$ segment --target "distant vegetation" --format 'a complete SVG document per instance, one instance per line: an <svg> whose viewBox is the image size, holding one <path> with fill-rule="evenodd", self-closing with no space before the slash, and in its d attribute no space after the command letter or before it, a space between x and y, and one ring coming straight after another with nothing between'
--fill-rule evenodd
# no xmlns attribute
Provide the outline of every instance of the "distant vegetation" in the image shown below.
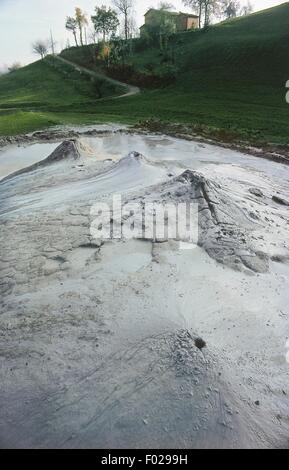
<svg viewBox="0 0 289 470"><path fill-rule="evenodd" d="M289 107L285 100L285 84L288 80L289 34L288 25L289 3L247 16L232 18L206 28L170 35L167 41L161 46L158 35L147 38L132 38L130 32L128 40L112 37L106 44L102 42L81 46L79 27L75 32L78 45L64 50L60 55L73 62L132 84L140 85L143 91L140 95L119 100L96 101L99 95L94 84L85 76L70 70L58 69L50 57L0 78L0 109L1 117L0 134L16 132L16 128L9 127L12 121L18 123L17 132L26 130L30 116L30 129L46 125L68 122L106 122L111 121L133 123L149 119L188 124L202 133L204 129L228 139L240 139L255 143L271 142L289 144ZM120 91L109 87L103 80L102 96L115 95ZM83 26L83 39L87 35ZM39 126L35 117L39 113ZM21 127L22 119L25 124Z"/></svg>
<svg viewBox="0 0 289 470"><path fill-rule="evenodd" d="M88 114L95 111L97 99L120 94L122 91L105 80L92 80L86 75L78 72L68 65L56 62L51 55L43 61L39 61L15 71L11 74L7 74L0 77L0 135L12 135L67 122L85 122L89 118Z"/></svg>
<svg viewBox="0 0 289 470"><path fill-rule="evenodd" d="M21 63L19 62L15 62L10 66L8 67L8 71L11 72L13 72L20 69L21 67Z"/></svg>
<svg viewBox="0 0 289 470"><path fill-rule="evenodd" d="M40 55L41 59L42 59L47 55L48 51L48 45L46 41L43 41L39 40L32 44L32 49L34 53Z"/></svg>
<svg viewBox="0 0 289 470"><path fill-rule="evenodd" d="M204 29L176 34L171 37L166 49L161 49L157 38L145 39L135 39L129 42L112 41L112 48L119 48L120 57L115 64L113 60L109 67L100 59L94 46L85 46L81 49L73 48L63 51L62 55L74 62L96 69L100 69L113 77L139 85L148 90L140 97L132 99L128 102L106 103L102 110L110 114L125 116L126 108L129 104L130 118L141 119L152 117L170 121L191 123L225 129L227 134L255 141L289 141L289 108L285 101L285 84L288 79L287 58L289 54L288 25L289 3L241 18L234 18Z"/></svg>

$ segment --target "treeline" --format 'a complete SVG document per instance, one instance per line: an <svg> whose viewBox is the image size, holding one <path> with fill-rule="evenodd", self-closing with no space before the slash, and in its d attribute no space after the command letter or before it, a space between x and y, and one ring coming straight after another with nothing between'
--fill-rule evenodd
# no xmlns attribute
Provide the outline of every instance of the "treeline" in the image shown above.
<svg viewBox="0 0 289 470"><path fill-rule="evenodd" d="M133 0L113 0L114 8L108 7L104 5L95 7L94 12L90 17L86 14L78 7L76 7L74 16L68 16L66 19L65 26L68 31L72 33L76 47L86 45L90 42L96 43L99 39L99 35L104 43L113 36L116 37L117 30L120 32L119 36L127 40L133 37L137 34L137 30L135 21L134 2Z"/></svg>
<svg viewBox="0 0 289 470"><path fill-rule="evenodd" d="M97 43L101 39L103 43L109 42L113 36L115 39L118 30L119 36L127 40L136 36L138 31L135 20L134 0L113 0L114 8L103 6L100 7L96 6L94 10L94 14L90 16L85 13L80 7L76 7L73 16L68 16L65 21L65 28L72 34L75 47L82 46L93 43ZM40 55L42 60L50 51L54 55L56 45L51 32L48 40L37 40L32 45L32 49L34 53ZM67 41L66 48L70 47L70 41Z"/></svg>
<svg viewBox="0 0 289 470"><path fill-rule="evenodd" d="M156 19L152 25L146 25L142 38L137 41L132 41L138 34L135 21L135 0L112 0L113 8L104 5L95 7L92 15L86 14L80 7L76 7L73 15L65 18L65 28L72 35L74 48L83 47L82 52L85 56L84 46L93 45L89 49L92 60L92 65L100 64L106 68L111 76L125 81L133 76L134 82L140 85L162 83L166 85L174 80L176 76L174 52L171 45L171 39L177 30L174 15L169 14L175 9L173 3L162 2L157 5L155 15ZM205 30L217 18L227 19L242 15L246 15L252 12L252 7L249 2L242 7L238 0L183 0L184 5L199 16L199 27ZM141 48L146 48L150 46L158 47L162 54L160 71L156 77L151 70L147 70L145 75L133 70L130 60L131 54ZM44 58L50 50L53 55L55 51L55 42L51 32L49 41L36 41L33 45L33 51ZM71 49L71 44L68 40L66 50Z"/></svg>
<svg viewBox="0 0 289 470"><path fill-rule="evenodd" d="M76 7L73 15L66 18L65 23L65 27L68 32L72 34L75 47L102 42L105 46L102 54L110 53L109 43L122 39L127 41L138 36L138 30L135 19L136 15L136 0L112 0L113 7L101 6L96 6L92 15L86 14L80 7ZM237 0L182 0L184 5L199 16L199 28L206 28L217 19L233 18L238 16L251 14L253 10L250 0L242 4ZM161 50L166 48L169 38L175 31L175 24L165 13L175 9L173 3L162 2L155 8L159 10L159 21L157 25L147 31L147 43L154 42L157 38ZM43 59L49 52L55 54L56 43L53 38L52 31L50 31L50 37L46 40L37 40L32 45L32 51ZM16 70L22 66L17 62L6 68L11 72ZM71 46L69 39L66 45L66 49Z"/></svg>
<svg viewBox="0 0 289 470"><path fill-rule="evenodd" d="M238 0L183 0L184 5L190 7L199 17L199 27L204 28L208 27L215 19L228 19L240 16L245 16L253 12L253 7L249 0L247 0L247 3L243 4Z"/></svg>
<svg viewBox="0 0 289 470"><path fill-rule="evenodd" d="M136 0L112 0L113 7L108 7L104 5L94 7L94 14L90 15L86 14L80 7L76 7L73 15L66 18L65 23L65 29L73 35L73 43L77 47L101 41L106 43L116 39L116 37L127 40L138 36L138 29L135 20L136 14L135 10L136 6ZM237 0L182 0L184 5L199 16L199 28L206 28L217 19L225 19L250 14L253 10L252 6L249 0L246 4L242 4ZM164 14L176 9L173 3L161 2L155 8L159 10L159 22L147 33L152 37L159 36L161 48L162 46L162 41L166 42L166 38L175 32L174 30L175 24L169 16ZM51 32L49 40L37 40L32 46L34 52L42 58L50 51L54 55L56 45ZM67 41L66 48L70 47L70 40Z"/></svg>
<svg viewBox="0 0 289 470"><path fill-rule="evenodd" d="M90 16L86 15L79 7L75 8L75 14L66 18L65 28L73 34L75 47L86 45L91 42L96 43L99 39L99 34L103 43L111 38L115 38L118 30L118 37L128 40L138 35L138 29L135 22L135 0L113 0L114 8L103 6L99 7L95 6L95 14ZM249 0L244 6L237 0L183 0L184 5L190 8L193 12L199 16L199 28L207 28L215 19L227 19L252 13L253 9ZM159 12L159 20L149 32L151 36L159 35L164 36L174 33L175 22L165 13L175 10L174 3L160 2L156 7ZM92 23L92 29L88 28Z"/></svg>

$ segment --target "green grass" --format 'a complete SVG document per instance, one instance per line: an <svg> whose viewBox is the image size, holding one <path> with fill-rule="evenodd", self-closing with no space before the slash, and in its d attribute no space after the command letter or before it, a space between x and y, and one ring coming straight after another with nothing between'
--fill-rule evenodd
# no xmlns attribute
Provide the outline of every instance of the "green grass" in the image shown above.
<svg viewBox="0 0 289 470"><path fill-rule="evenodd" d="M98 70L98 68L96 65L96 54L94 45L88 45L80 48L72 47L61 52L61 56L66 59L76 63L82 66Z"/></svg>
<svg viewBox="0 0 289 470"><path fill-rule="evenodd" d="M57 61L54 65L52 58L48 58L44 61L39 61L14 72L0 77L0 136L11 136L65 123L80 124L95 122L95 118L89 114L94 114L95 109L98 105L99 91L102 98L119 94L121 90L106 81L93 80L85 74L80 74L70 67Z"/></svg>
<svg viewBox="0 0 289 470"><path fill-rule="evenodd" d="M4 76L0 77L0 109L11 107L25 107L44 108L48 106L71 105L82 103L85 97L88 98L92 91L88 83L81 83L82 88L81 92L76 92L74 81L70 79L64 80L61 74L53 69L49 64L43 61L39 61L28 66Z"/></svg>
<svg viewBox="0 0 289 470"><path fill-rule="evenodd" d="M103 122L113 121L132 124L142 120L154 118L169 122L173 122L224 130L239 138L259 143L267 142L289 144L289 106L285 100L285 84L289 77L289 2L277 7L245 17L227 21L211 27L206 31L194 31L175 35L171 45L171 52L175 58L175 66L177 70L177 80L175 84L162 90L144 91L137 96L119 100L95 101L90 83L79 78L59 80L61 74L42 61L3 77L0 77L0 135L22 132L64 122L70 123ZM148 68L157 70L164 54L156 47L142 48L136 40L135 51L130 60L137 70L143 71ZM91 48L78 49L72 48L64 53L67 58L91 68ZM14 108L9 115L1 115L1 109Z"/></svg>
<svg viewBox="0 0 289 470"><path fill-rule="evenodd" d="M52 125L56 125L56 122L46 114L44 114L37 112L27 111L29 112L19 111L15 111L8 114L0 114L1 130L1 135L17 135L23 133L28 133L33 131L36 129L43 129Z"/></svg>

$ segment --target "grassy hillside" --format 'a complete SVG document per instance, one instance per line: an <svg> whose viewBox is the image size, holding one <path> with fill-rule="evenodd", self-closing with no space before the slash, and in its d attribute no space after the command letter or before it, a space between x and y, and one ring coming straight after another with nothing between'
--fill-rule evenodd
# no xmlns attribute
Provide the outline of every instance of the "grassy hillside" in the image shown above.
<svg viewBox="0 0 289 470"><path fill-rule="evenodd" d="M86 122L87 116L82 119L82 113L86 114L89 109L93 111L99 98L116 95L122 91L111 84L101 80L93 80L85 74L80 74L71 67L54 60L50 56L43 61L39 61L16 71L0 77L0 135L12 135L67 122L67 120L73 122Z"/></svg>
<svg viewBox="0 0 289 470"><path fill-rule="evenodd" d="M285 84L289 77L289 2L277 7L245 17L227 21L211 27L206 31L193 31L175 35L172 40L168 55L161 52L156 45L147 47L138 40L134 42L134 51L128 60L130 65L138 74L161 73L162 68L173 59L173 65L176 72L176 81L166 88L142 91L141 95L120 100L107 101L93 105L84 92L72 101L71 92L67 91L65 106L60 110L53 108L52 120L60 118L66 120L77 119L81 122L88 121L115 121L132 123L142 120L154 118L166 121L190 124L198 128L220 129L220 134L243 138L255 142L289 143L289 106L285 101ZM69 59L89 67L95 66L92 60L91 48L73 48L62 53ZM11 94L10 103L15 99L23 102L17 87L17 97ZM2 77L0 81L0 109L4 99L2 92ZM87 100L79 114L79 104L81 99ZM44 101L40 91L39 102ZM0 133L4 131L0 123ZM54 99L51 94L51 104ZM8 76L4 79L10 81Z"/></svg>

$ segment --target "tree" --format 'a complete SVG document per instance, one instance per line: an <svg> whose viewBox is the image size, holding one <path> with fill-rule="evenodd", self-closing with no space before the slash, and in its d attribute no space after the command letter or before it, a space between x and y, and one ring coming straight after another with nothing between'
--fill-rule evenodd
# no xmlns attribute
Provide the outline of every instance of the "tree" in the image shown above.
<svg viewBox="0 0 289 470"><path fill-rule="evenodd" d="M240 9L240 2L239 4L238 0L231 0L228 5L225 11L227 18L231 18L239 16L238 15L238 13Z"/></svg>
<svg viewBox="0 0 289 470"><path fill-rule="evenodd" d="M159 31L160 41L160 50L167 49L169 41L169 39L176 31L176 24L174 20L171 16L167 15L167 10L162 9L164 10L160 10L160 27Z"/></svg>
<svg viewBox="0 0 289 470"><path fill-rule="evenodd" d="M229 19L229 18L233 18L238 16L240 11L240 4L238 0L221 0L220 7L220 16Z"/></svg>
<svg viewBox="0 0 289 470"><path fill-rule="evenodd" d="M199 17L199 28L201 28L202 22L202 17L204 2L204 0L183 0L184 5L187 6L191 7L198 15Z"/></svg>
<svg viewBox="0 0 289 470"><path fill-rule="evenodd" d="M212 16L219 13L220 9L220 0L203 0L203 9L204 23L204 27L206 27L210 24Z"/></svg>
<svg viewBox="0 0 289 470"><path fill-rule="evenodd" d="M94 28L95 27L91 28L88 32L88 40L93 43L95 44L97 41L97 34Z"/></svg>
<svg viewBox="0 0 289 470"><path fill-rule="evenodd" d="M49 45L51 52L54 57L55 54L55 50L57 43L54 39L53 36L52 30L50 30L50 36Z"/></svg>
<svg viewBox="0 0 289 470"><path fill-rule="evenodd" d="M100 7L95 8L96 15L92 16L91 19L93 23L95 31L98 33L102 33L104 44L106 41L106 37L110 34L115 33L119 25L119 22L116 11L112 9L105 6Z"/></svg>
<svg viewBox="0 0 289 470"><path fill-rule="evenodd" d="M75 18L78 29L79 29L80 41L81 46L83 46L83 31L88 22L87 18L84 12L78 7L76 7L75 10Z"/></svg>
<svg viewBox="0 0 289 470"><path fill-rule="evenodd" d="M187 6L191 7L198 14L199 18L199 26L201 29L202 25L205 27L210 24L211 18L214 14L218 12L220 5L220 0L183 0L183 3ZM204 18L203 20L201 19Z"/></svg>
<svg viewBox="0 0 289 470"><path fill-rule="evenodd" d="M246 16L252 13L253 11L253 7L249 0L247 3L247 5L243 6L241 10L241 14L242 16Z"/></svg>
<svg viewBox="0 0 289 470"><path fill-rule="evenodd" d="M22 67L20 62L16 62L12 64L12 65L8 67L8 71L11 72L18 70Z"/></svg>
<svg viewBox="0 0 289 470"><path fill-rule="evenodd" d="M40 54L42 60L48 52L48 48L47 41L37 40L39 41L34 42L32 45L33 52L36 54Z"/></svg>
<svg viewBox="0 0 289 470"><path fill-rule="evenodd" d="M111 49L110 56L110 63L117 66L121 64L124 67L128 54L129 56L130 48L129 43L120 38L114 38L113 41L113 45Z"/></svg>
<svg viewBox="0 0 289 470"><path fill-rule="evenodd" d="M169 5L165 3L160 3L157 11L155 11L154 20L153 24L145 24L145 32L149 40L156 39L156 37L159 41L160 49L165 50L167 49L170 37L176 32L176 24L175 17L168 9Z"/></svg>
<svg viewBox="0 0 289 470"><path fill-rule="evenodd" d="M158 7L160 10L164 10L168 11L175 10L175 8L173 4L165 2L166 1L161 1L163 2L160 2Z"/></svg>
<svg viewBox="0 0 289 470"><path fill-rule="evenodd" d="M73 33L74 38L76 46L78 47L77 34L77 22L75 18L71 17L67 17L66 20L66 24L65 26L67 30Z"/></svg>
<svg viewBox="0 0 289 470"><path fill-rule="evenodd" d="M133 5L132 0L113 0L113 3L116 8L123 14L124 18L124 25L125 39L128 40L129 36L129 29L130 29L129 25L130 17Z"/></svg>
<svg viewBox="0 0 289 470"><path fill-rule="evenodd" d="M139 31L135 17L132 14L129 18L128 23L128 34L129 38L132 38L137 36Z"/></svg>
<svg viewBox="0 0 289 470"><path fill-rule="evenodd" d="M99 51L98 58L105 62L107 67L111 66L110 65L110 58L111 50L112 50L110 45L109 45L104 42L101 47Z"/></svg>

